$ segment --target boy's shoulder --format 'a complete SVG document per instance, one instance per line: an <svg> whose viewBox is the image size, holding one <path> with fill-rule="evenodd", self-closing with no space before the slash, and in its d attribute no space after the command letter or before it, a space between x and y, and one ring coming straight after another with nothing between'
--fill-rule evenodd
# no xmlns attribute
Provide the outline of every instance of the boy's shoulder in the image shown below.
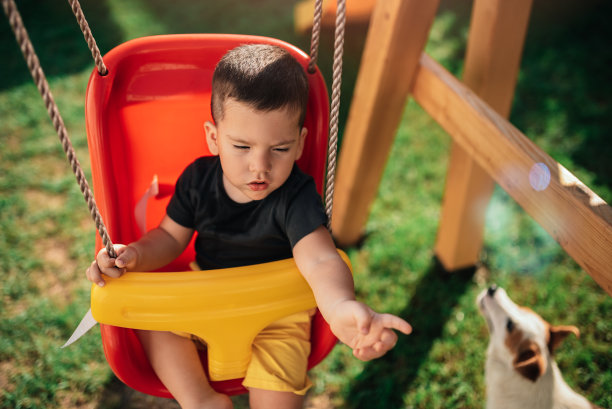
<svg viewBox="0 0 612 409"><path fill-rule="evenodd" d="M220 162L217 156L202 156L195 159L186 166L181 173L177 181L177 183L187 188L199 186L208 183L213 183L216 179L217 174L220 170Z"/></svg>
<svg viewBox="0 0 612 409"><path fill-rule="evenodd" d="M220 167L220 162L218 156L202 156L195 159L190 163L186 167L182 173L191 173L200 174L209 172L214 171Z"/></svg>
<svg viewBox="0 0 612 409"><path fill-rule="evenodd" d="M190 165L192 166L201 167L215 167L220 162L218 156L206 155L208 156L201 156L193 160Z"/></svg>
<svg viewBox="0 0 612 409"><path fill-rule="evenodd" d="M297 164L294 165L286 184L291 187L299 189L303 188L306 185L311 183L314 184L314 180L311 175L308 174L301 170Z"/></svg>
<svg viewBox="0 0 612 409"><path fill-rule="evenodd" d="M308 196L317 198L320 202L321 198L317 191L315 182L312 176L302 171L296 164L293 169L289 177L278 192L283 201L284 201L288 204L293 202L296 200L302 200Z"/></svg>

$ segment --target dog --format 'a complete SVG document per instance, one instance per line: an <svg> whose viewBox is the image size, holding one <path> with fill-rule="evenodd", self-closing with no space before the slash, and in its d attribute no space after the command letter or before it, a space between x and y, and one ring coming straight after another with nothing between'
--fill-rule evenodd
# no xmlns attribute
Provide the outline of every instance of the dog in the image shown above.
<svg viewBox="0 0 612 409"><path fill-rule="evenodd" d="M552 326L529 308L517 306L509 297L504 289L492 286L481 292L477 298L477 304L488 325L489 333L489 345L487 351L485 374L487 402L486 409L586 409L601 408L591 403L585 398L571 389L563 379L561 372L553 358L554 351L568 335L573 334L578 337L580 332L576 326Z"/></svg>

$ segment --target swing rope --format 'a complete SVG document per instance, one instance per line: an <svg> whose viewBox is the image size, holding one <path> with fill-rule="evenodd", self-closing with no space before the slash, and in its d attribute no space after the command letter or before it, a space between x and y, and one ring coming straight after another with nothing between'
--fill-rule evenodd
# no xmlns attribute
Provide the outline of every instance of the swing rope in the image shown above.
<svg viewBox="0 0 612 409"><path fill-rule="evenodd" d="M41 95L64 150L88 207L97 229L108 252L111 257L116 257L113 246L95 201L93 195L73 147L63 120L50 90L49 85L40 63L16 6L13 0L2 0L3 9L8 19L35 83Z"/></svg>
<svg viewBox="0 0 612 409"><path fill-rule="evenodd" d="M346 14L346 0L337 0L334 42L334 56L332 72L332 95L330 113L329 134L327 152L327 161L325 190L324 195L325 209L328 221L327 227L331 234L331 227L333 203L333 198L335 186L335 177L337 157L338 133L339 112L342 74L342 61L344 45L344 41ZM317 61L322 18L322 4L323 0L316 0L315 5L312 31L310 60L308 68L309 73L314 73Z"/></svg>
<svg viewBox="0 0 612 409"><path fill-rule="evenodd" d="M97 206L90 188L72 145L62 118L52 95L46 78L17 8L13 0L2 0L3 7L35 83L45 103L49 115L53 123L65 153L70 163L97 230L110 257L116 257L113 245ZM345 0L338 0L336 18L332 80L332 98L330 116L330 134L328 139L325 202L326 213L328 218L327 228L331 231L331 221L337 153L337 143L343 51L346 13L345 12ZM92 54L99 74L106 75L108 71L78 0L68 0L70 5ZM322 15L322 0L316 0L311 43L311 52L308 72L314 72L318 55Z"/></svg>
<svg viewBox="0 0 612 409"><path fill-rule="evenodd" d="M72 10L75 16L94 59L97 68L100 75L104 76L109 72L105 65L99 49L90 29L89 25L84 15L79 0L69 0Z"/></svg>
<svg viewBox="0 0 612 409"><path fill-rule="evenodd" d="M328 156L326 173L327 177L325 195L324 193L325 201L326 213L328 217L328 229L331 234L331 225L335 179L337 156L339 112L341 87L342 63L346 15L345 0L337 0L337 6L335 28L334 57L332 75L332 96L330 118L330 128L327 153Z"/></svg>
<svg viewBox="0 0 612 409"><path fill-rule="evenodd" d="M323 0L316 0L315 5L311 38L310 57L310 61L308 67L308 73L313 74L317 63L318 55L318 50L320 41L320 37L322 17L322 4Z"/></svg>

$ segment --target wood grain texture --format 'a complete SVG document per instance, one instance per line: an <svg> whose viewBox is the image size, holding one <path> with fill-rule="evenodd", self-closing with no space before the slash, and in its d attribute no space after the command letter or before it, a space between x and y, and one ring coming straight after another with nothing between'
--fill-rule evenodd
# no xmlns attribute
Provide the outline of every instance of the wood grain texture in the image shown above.
<svg viewBox="0 0 612 409"><path fill-rule="evenodd" d="M360 239L373 200L375 196L415 73L420 55L424 48L430 28L438 8L439 0L384 0L377 2L372 17L345 131L337 168L332 221L332 231L339 245L353 244Z"/></svg>
<svg viewBox="0 0 612 409"><path fill-rule="evenodd" d="M414 98L451 136L455 142L511 196L537 222L553 237L574 260L607 292L612 296L612 208L571 173L542 150L468 88L427 55L423 53L413 89ZM544 164L551 174L548 186L536 184L535 189L530 180L530 173L536 164Z"/></svg>
<svg viewBox="0 0 612 409"><path fill-rule="evenodd" d="M532 0L475 0L473 7L467 49L463 82L503 117L507 118L510 112L531 8ZM484 235L486 210L495 186L494 181L462 147L453 142L450 156L440 220L435 247L435 254L447 270L451 271L466 267L474 266L478 262Z"/></svg>

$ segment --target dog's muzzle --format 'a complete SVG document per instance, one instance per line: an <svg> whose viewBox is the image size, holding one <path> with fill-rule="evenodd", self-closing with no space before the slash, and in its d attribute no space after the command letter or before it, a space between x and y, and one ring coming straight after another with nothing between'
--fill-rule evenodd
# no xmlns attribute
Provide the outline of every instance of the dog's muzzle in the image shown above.
<svg viewBox="0 0 612 409"><path fill-rule="evenodd" d="M485 304L485 297L489 297L493 298L498 288L496 284L492 284L488 289L482 291L480 295L478 296L477 301L478 306L481 313L485 319L489 332L493 333L493 324L491 318L488 313Z"/></svg>

